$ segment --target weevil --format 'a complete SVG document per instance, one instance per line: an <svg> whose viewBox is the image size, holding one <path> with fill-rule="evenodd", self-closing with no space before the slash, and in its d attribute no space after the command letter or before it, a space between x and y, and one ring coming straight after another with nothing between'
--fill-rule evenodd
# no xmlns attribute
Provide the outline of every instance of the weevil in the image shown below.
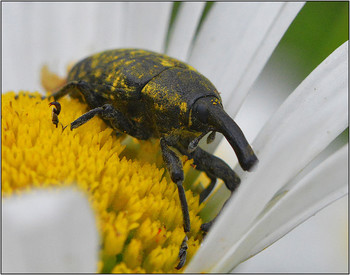
<svg viewBox="0 0 350 275"><path fill-rule="evenodd" d="M87 104L89 110L70 124L71 131L82 125L97 115L118 133L125 133L138 139L145 140L152 138L159 138L163 159L170 174L171 179L177 187L182 210L184 230L187 234L190 230L189 212L183 185L184 175L182 163L179 157L179 153L193 160L196 169L205 172L211 181L209 185L200 195L200 203L206 198L214 187L218 177L222 179L228 189L232 192L236 189L240 182L239 176L222 160L201 149L198 145L199 141L208 133L207 143L213 141L216 132L222 133L234 150L242 168L249 171L258 160L247 140L239 127L224 110L220 95L217 90L211 82L190 65L165 55L140 49L118 49L110 50L95 54L80 61L69 72L66 85L57 92L51 95L55 101L68 94L74 98L78 98ZM180 269L186 263L187 235L181 245L179 253L180 261L176 268ZM208 230L210 222L202 226L202 230Z"/></svg>

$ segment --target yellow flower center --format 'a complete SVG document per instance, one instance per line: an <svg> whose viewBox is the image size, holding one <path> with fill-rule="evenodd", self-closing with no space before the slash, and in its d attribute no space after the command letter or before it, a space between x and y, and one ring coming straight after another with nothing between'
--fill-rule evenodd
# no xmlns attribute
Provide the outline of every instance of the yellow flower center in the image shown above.
<svg viewBox="0 0 350 275"><path fill-rule="evenodd" d="M60 99L62 110L59 116L60 121L57 128L51 121L51 112L48 106L49 100L40 100L40 94L30 93L31 97L22 93L16 100L14 92L2 94L2 193L4 197L38 188L48 188L72 185L85 192L96 214L97 226L101 236L101 246L98 272L116 272L120 273L137 272L177 272L178 253L184 235L181 207L175 184L170 181L168 174L163 167L162 158L157 141L139 141L130 137L116 137L112 129L106 126L102 120L96 117L79 128L70 131L69 126L63 131L63 126L68 125L86 111L86 106L78 101L67 97ZM200 229L202 222L198 214L203 207L199 203L199 197L188 190L186 194L191 218L191 230L189 234L187 263L199 246L202 236ZM184 165L185 173L191 168L188 160Z"/></svg>

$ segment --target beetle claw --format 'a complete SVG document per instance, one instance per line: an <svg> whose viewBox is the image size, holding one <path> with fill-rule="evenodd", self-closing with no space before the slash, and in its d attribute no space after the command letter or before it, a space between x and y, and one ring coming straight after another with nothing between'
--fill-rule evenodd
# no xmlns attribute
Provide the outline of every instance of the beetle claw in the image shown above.
<svg viewBox="0 0 350 275"><path fill-rule="evenodd" d="M51 102L50 101L49 106L54 106L54 108L52 110L52 123L56 125L56 129L58 126L59 121L58 116L61 110L61 106L59 102L57 102L53 101L55 102Z"/></svg>
<svg viewBox="0 0 350 275"><path fill-rule="evenodd" d="M59 115L59 114L61 110L61 106L59 102L53 101L54 102L50 102L49 105L50 106L54 106L57 108L53 108L53 112L57 115Z"/></svg>
<svg viewBox="0 0 350 275"><path fill-rule="evenodd" d="M59 119L58 120L58 116L53 110L52 115L52 123L56 125L56 129L58 127Z"/></svg>
<svg viewBox="0 0 350 275"><path fill-rule="evenodd" d="M187 251L188 247L187 244L188 238L189 237L185 236L184 240L183 240L180 248L179 255L180 260L178 265L176 267L177 270L181 269L184 265L186 261Z"/></svg>

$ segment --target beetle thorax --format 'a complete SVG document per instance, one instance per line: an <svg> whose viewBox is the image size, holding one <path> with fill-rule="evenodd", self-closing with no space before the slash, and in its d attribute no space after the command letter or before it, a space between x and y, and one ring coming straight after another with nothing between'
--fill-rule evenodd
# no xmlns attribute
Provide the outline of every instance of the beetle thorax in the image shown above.
<svg viewBox="0 0 350 275"><path fill-rule="evenodd" d="M148 108L152 114L155 126L160 133L166 133L175 129L185 129L189 127L190 123L189 117L191 108L195 101L199 99L199 98L211 96L220 99L220 97L213 84L197 71L188 69L174 67L166 70L151 80L142 90L142 97Z"/></svg>

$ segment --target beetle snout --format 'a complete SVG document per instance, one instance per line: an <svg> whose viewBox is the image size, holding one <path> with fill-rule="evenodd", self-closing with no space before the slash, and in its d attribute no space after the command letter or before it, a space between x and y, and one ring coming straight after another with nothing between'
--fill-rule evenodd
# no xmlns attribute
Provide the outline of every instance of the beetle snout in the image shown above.
<svg viewBox="0 0 350 275"><path fill-rule="evenodd" d="M205 97L196 101L193 110L193 115L202 123L206 123L211 128L223 134L234 150L237 156L239 162L242 168L246 171L250 171L258 161L258 160L253 150L246 139L243 133L239 127L230 116L226 113L218 102L209 97Z"/></svg>

